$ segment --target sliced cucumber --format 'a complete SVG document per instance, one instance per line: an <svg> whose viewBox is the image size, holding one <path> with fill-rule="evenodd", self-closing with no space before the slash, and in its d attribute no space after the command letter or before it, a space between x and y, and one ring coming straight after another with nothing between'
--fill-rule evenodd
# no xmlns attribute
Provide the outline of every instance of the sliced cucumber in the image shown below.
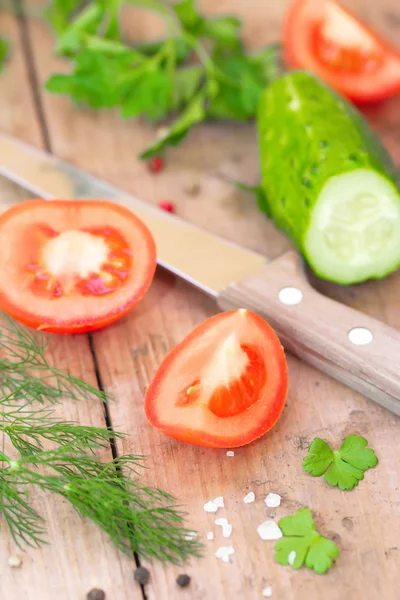
<svg viewBox="0 0 400 600"><path fill-rule="evenodd" d="M347 102L310 74L298 71L283 76L272 83L263 96L258 117L263 188L266 194L266 211L280 228L291 238L316 274L323 278L343 284L355 283L373 278L382 278L400 266L400 194L396 187L394 176L395 169L388 154L357 111Z"/></svg>
<svg viewBox="0 0 400 600"><path fill-rule="evenodd" d="M357 170L331 178L322 189L312 214L310 224L304 242L304 249L306 257L317 273L332 280L346 284L375 277L383 277L389 272L397 268L400 262L400 208L399 195L390 183L377 173L362 169Z"/></svg>

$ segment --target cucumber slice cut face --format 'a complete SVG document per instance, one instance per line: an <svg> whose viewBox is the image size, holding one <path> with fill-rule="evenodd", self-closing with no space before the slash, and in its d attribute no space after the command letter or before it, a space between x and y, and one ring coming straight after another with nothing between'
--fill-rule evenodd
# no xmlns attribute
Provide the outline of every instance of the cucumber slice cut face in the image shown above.
<svg viewBox="0 0 400 600"><path fill-rule="evenodd" d="M390 181L373 171L362 169L356 170L332 177L323 187L315 204L304 242L304 254L318 276L344 284L355 283L372 278L382 278L400 266L400 194Z"/></svg>

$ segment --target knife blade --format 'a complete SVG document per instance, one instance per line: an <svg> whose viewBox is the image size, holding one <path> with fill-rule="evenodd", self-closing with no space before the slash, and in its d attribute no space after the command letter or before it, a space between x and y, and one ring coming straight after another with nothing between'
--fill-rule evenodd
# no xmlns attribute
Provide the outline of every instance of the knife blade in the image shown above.
<svg viewBox="0 0 400 600"><path fill-rule="evenodd" d="M230 282L239 280L251 272L255 272L266 262L266 258L259 254L222 239L151 205L142 200L119 189L104 181L84 172L54 156L33 148L28 145L5 134L0 134L0 174L39 197L46 199L57 198L65 198L110 199L128 206L136 215L144 221L152 233L157 245L158 264L194 285L215 298Z"/></svg>
<svg viewBox="0 0 400 600"><path fill-rule="evenodd" d="M385 324L362 313L325 297L312 288L304 273L301 260L296 252L289 252L272 261L257 253L227 241L152 206L144 201L78 169L54 156L38 150L5 134L0 134L0 174L42 198L67 198L108 199L124 204L144 221L154 236L157 247L159 264L214 297L221 309L246 308L257 312L267 320L277 333L284 347L300 358L396 414L400 416L400 379L398 375L397 361L400 354L400 333Z"/></svg>

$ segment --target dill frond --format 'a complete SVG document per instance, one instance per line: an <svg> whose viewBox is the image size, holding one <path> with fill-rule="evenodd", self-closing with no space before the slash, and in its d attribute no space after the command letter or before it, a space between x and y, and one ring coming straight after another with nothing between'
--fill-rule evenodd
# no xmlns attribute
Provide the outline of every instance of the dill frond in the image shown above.
<svg viewBox="0 0 400 600"><path fill-rule="evenodd" d="M30 487L35 486L45 492L51 492L66 498L77 511L97 524L121 551L131 556L135 553L162 561L180 564L201 554L201 546L184 526L185 515L177 506L175 498L161 490L146 486L140 477L146 465L144 456L125 455L104 463L96 454L96 450L110 447L111 440L123 438L126 434L112 431L106 427L92 427L58 419L52 404L68 399L77 400L84 398L107 400L103 393L71 375L50 365L46 359L44 339L26 330L6 316L5 325L0 327L0 432L8 437L17 457L0 453L0 515L6 523L12 537L19 546L27 545L37 547L45 543L44 519L30 506Z"/></svg>

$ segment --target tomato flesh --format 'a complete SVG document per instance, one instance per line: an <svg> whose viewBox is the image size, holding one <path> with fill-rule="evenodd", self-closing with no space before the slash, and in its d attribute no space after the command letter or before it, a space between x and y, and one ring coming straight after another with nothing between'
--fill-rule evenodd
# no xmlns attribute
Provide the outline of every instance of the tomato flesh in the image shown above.
<svg viewBox="0 0 400 600"><path fill-rule="evenodd" d="M104 201L39 201L27 201L11 208L0 217L0 308L22 322L32 327L60 333L89 331L106 325L121 317L139 301L149 286L154 275L156 263L155 246L150 232L130 211L118 205Z"/></svg>
<svg viewBox="0 0 400 600"><path fill-rule="evenodd" d="M29 244L29 258L25 269L32 274L31 290L37 295L49 297L54 296L59 297L73 293L79 293L85 295L101 295L113 292L122 286L132 269L132 252L126 239L115 229L108 227L79 230L69 230L59 233L48 227L38 225L32 232L32 240ZM86 254L88 260L82 260Z"/></svg>
<svg viewBox="0 0 400 600"><path fill-rule="evenodd" d="M287 63L291 67L310 70L338 92L357 103L376 101L394 95L400 91L400 53L392 47L335 0L294 0L286 16L284 30L284 50Z"/></svg>
<svg viewBox="0 0 400 600"><path fill-rule="evenodd" d="M214 447L232 447L245 445L261 436L275 424L283 408L287 391L287 367L283 349L275 333L265 321L250 311L241 309L224 313L209 319L199 326L169 353L161 365L146 394L145 407L147 418L152 425L174 438L193 444Z"/></svg>

